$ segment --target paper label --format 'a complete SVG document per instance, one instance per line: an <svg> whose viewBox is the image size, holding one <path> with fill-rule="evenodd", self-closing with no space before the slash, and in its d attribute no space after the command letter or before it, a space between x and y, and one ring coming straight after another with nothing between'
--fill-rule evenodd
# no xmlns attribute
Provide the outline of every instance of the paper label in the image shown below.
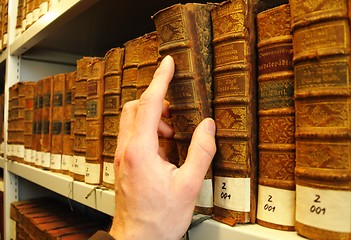
<svg viewBox="0 0 351 240"><path fill-rule="evenodd" d="M85 157L83 156L74 156L72 164L72 172L79 175L85 175Z"/></svg>
<svg viewBox="0 0 351 240"><path fill-rule="evenodd" d="M38 20L40 15L39 16L40 12L39 8L37 8L33 10L33 21L32 19L33 23L37 21Z"/></svg>
<svg viewBox="0 0 351 240"><path fill-rule="evenodd" d="M0 146L0 153L3 154L5 153L4 148L5 150L5 145L3 141Z"/></svg>
<svg viewBox="0 0 351 240"><path fill-rule="evenodd" d="M6 148L7 154L8 156L12 156L12 144L7 144L7 150Z"/></svg>
<svg viewBox="0 0 351 240"><path fill-rule="evenodd" d="M100 170L101 164L97 164L87 163L85 165L86 169L85 176L85 182L91 184L100 184Z"/></svg>
<svg viewBox="0 0 351 240"><path fill-rule="evenodd" d="M16 231L17 233L16 228L16 221L15 221L12 219L10 219L10 239L12 240L16 240L16 235L17 237Z"/></svg>
<svg viewBox="0 0 351 240"><path fill-rule="evenodd" d="M28 163L30 163L32 158L32 149L30 149L26 148L24 151L24 161Z"/></svg>
<svg viewBox="0 0 351 240"><path fill-rule="evenodd" d="M351 233L351 191L331 190L320 189L296 185L296 221L297 221L306 225L331 231L347 233Z"/></svg>
<svg viewBox="0 0 351 240"><path fill-rule="evenodd" d="M48 2L50 1L46 1L40 4L40 11L39 15L41 16L44 15L48 10L49 6Z"/></svg>
<svg viewBox="0 0 351 240"><path fill-rule="evenodd" d="M287 226L294 226L295 220L295 191L275 188L266 186L258 185L258 197L257 214L257 218L264 221L276 224Z"/></svg>
<svg viewBox="0 0 351 240"><path fill-rule="evenodd" d="M24 158L24 154L25 150L24 145L19 145L17 146L17 150L18 154L17 152L18 156L17 154L18 157L23 159Z"/></svg>
<svg viewBox="0 0 351 240"><path fill-rule="evenodd" d="M213 188L212 179L204 179L200 193L195 205L201 207L208 208L212 208L213 206Z"/></svg>
<svg viewBox="0 0 351 240"><path fill-rule="evenodd" d="M51 169L60 170L61 168L62 155L60 154L51 154L50 159L50 167Z"/></svg>
<svg viewBox="0 0 351 240"><path fill-rule="evenodd" d="M109 162L104 162L103 165L104 166L103 171L103 182L111 184L114 184L115 182L114 168L114 164Z"/></svg>
<svg viewBox="0 0 351 240"><path fill-rule="evenodd" d="M50 168L50 162L51 160L50 155L52 155L48 152L43 152L42 155L43 155L42 159L41 166L45 168Z"/></svg>
<svg viewBox="0 0 351 240"><path fill-rule="evenodd" d="M29 26L33 24L33 12L29 12L26 16L26 22L27 26Z"/></svg>
<svg viewBox="0 0 351 240"><path fill-rule="evenodd" d="M16 144L12 144L11 154L13 154L11 156L17 157L18 155L18 145Z"/></svg>
<svg viewBox="0 0 351 240"><path fill-rule="evenodd" d="M250 178L238 178L220 177L216 176L214 180L214 205L223 208L230 210L245 212L250 212Z"/></svg>
<svg viewBox="0 0 351 240"><path fill-rule="evenodd" d="M36 163L36 159L37 151L36 150L32 150L31 158L30 162L34 164Z"/></svg>
<svg viewBox="0 0 351 240"><path fill-rule="evenodd" d="M62 170L71 171L73 159L73 156L67 155L62 155L62 163L61 168Z"/></svg>
<svg viewBox="0 0 351 240"><path fill-rule="evenodd" d="M43 153L40 151L36 151L35 165L40 166L41 166L43 159L42 161L43 157Z"/></svg>

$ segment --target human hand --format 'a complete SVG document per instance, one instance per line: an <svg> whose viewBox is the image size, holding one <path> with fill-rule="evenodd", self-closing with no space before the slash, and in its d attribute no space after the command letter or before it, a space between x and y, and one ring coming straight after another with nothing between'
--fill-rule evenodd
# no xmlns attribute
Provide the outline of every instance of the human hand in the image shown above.
<svg viewBox="0 0 351 240"><path fill-rule="evenodd" d="M174 61L170 56L166 56L161 63L150 85L138 100L132 101L125 104L121 115L119 137L115 157L115 214L110 233L113 237L119 240L146 240L179 240L185 233L190 223L196 200L200 191L204 177L210 165L216 150L215 139L215 124L213 119L207 118L200 123L194 132L185 163L179 168L167 161L164 153L159 146L158 136L171 137L175 134L172 128L160 120L161 116L166 117L170 116L168 104L164 99L170 82L174 73Z"/></svg>

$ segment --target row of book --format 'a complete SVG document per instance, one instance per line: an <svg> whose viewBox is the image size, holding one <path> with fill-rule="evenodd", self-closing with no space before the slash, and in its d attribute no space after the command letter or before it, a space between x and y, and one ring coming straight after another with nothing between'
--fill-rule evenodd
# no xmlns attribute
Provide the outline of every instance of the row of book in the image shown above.
<svg viewBox="0 0 351 240"><path fill-rule="evenodd" d="M111 219L93 219L92 217L86 216L77 211L72 209L70 205L62 203L58 200L51 198L36 198L28 200L13 202L10 208L10 218L13 223L12 225L10 240L59 240L74 240L89 239L97 230L108 230L111 223Z"/></svg>
<svg viewBox="0 0 351 240"><path fill-rule="evenodd" d="M14 86L23 100L10 94L10 98L9 119L8 157L19 151L23 160L42 168L56 170L70 172L75 180L113 187L113 160L118 132L118 116L124 103L139 97L149 83L160 59L169 54L174 58L176 70L167 95L170 105L175 133L174 139L160 139L160 145L165 148L170 162L180 165L184 162L193 131L198 123L205 117L213 117L216 122L217 153L203 183L203 188L196 204L196 212L210 215L216 220L232 225L239 223L256 223L269 227L285 230L297 230L298 234L314 239L348 239L351 234L351 217L350 116L349 111L350 103L350 0L330 1L326 0L317 2L293 0L266 10L264 1L231 0L217 4L213 3L202 4L198 3L176 4L161 10L152 16L156 30L126 42L123 47L112 48L103 58L85 57L77 61L77 71L70 73L52 76L34 83L34 108L27 111L33 113L32 131L26 131L26 110L23 106L23 116L16 110L29 94L20 94L20 88L31 83L20 83ZM15 134L21 125L25 136L31 133L33 138L25 137L23 144L16 142L21 138ZM62 152L61 162L56 160L56 147ZM40 138L27 147L25 140ZM56 133L64 134L59 144L56 140ZM61 101L74 110L61 109ZM17 150L18 146L22 146L27 150Z"/></svg>
<svg viewBox="0 0 351 240"><path fill-rule="evenodd" d="M34 23L39 19L51 8L55 6L59 1L57 0L18 0L17 10L16 27L16 31L15 36L17 36L21 34L26 30Z"/></svg>
<svg viewBox="0 0 351 240"><path fill-rule="evenodd" d="M0 3L0 52L6 49L8 42L8 17L9 19L8 12L8 0L1 0Z"/></svg>

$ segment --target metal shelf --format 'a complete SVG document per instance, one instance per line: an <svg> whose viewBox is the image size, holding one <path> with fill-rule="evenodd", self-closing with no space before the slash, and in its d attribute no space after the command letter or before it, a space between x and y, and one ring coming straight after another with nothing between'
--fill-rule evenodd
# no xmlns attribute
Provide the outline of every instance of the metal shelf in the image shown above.
<svg viewBox="0 0 351 240"><path fill-rule="evenodd" d="M85 205L104 213L105 213L113 217L114 213L114 191L109 189L98 187L100 186L89 185L82 182L74 181L74 179L70 176L41 169L24 164L19 163L11 161L6 162L8 171L18 176L28 180L47 189Z"/></svg>

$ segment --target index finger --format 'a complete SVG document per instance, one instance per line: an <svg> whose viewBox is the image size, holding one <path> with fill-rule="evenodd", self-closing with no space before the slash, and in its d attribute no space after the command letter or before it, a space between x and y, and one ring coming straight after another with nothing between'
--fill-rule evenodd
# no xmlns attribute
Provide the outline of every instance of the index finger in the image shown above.
<svg viewBox="0 0 351 240"><path fill-rule="evenodd" d="M151 137L157 137L157 131L160 119L165 98L169 84L173 77L174 71L174 62L172 56L166 56L162 61L160 65L156 71L153 78L149 86L141 96L139 100L138 109L136 117L135 128L137 136L141 137L145 136L147 139Z"/></svg>

